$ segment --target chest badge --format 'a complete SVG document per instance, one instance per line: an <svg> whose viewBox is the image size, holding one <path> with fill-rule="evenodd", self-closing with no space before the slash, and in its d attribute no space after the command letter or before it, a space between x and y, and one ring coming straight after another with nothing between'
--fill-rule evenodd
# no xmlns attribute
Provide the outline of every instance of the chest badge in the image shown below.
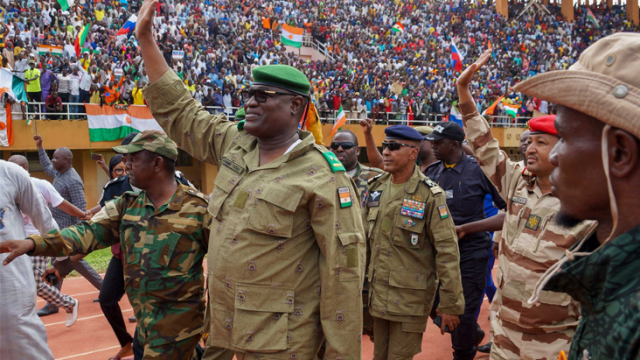
<svg viewBox="0 0 640 360"><path fill-rule="evenodd" d="M414 222L410 219L404 221L405 225L410 226L412 226L416 224L415 222Z"/></svg>
<svg viewBox="0 0 640 360"><path fill-rule="evenodd" d="M420 202L413 200L408 199L404 199L401 210L401 215L408 216L419 219L423 219L425 210L425 203Z"/></svg>
<svg viewBox="0 0 640 360"><path fill-rule="evenodd" d="M528 200L524 197L514 196L512 196L511 201L518 204L525 205L527 201Z"/></svg>
<svg viewBox="0 0 640 360"><path fill-rule="evenodd" d="M412 196L412 200L419 201L417 202L422 202L423 200L422 196L420 194L416 194Z"/></svg>
<svg viewBox="0 0 640 360"><path fill-rule="evenodd" d="M349 187L341 187L339 188L338 189L338 194L340 201L340 207L343 208L347 208L352 206L352 203L350 191Z"/></svg>
<svg viewBox="0 0 640 360"><path fill-rule="evenodd" d="M370 207L379 207L382 191L377 190L377 191L370 192L367 204Z"/></svg>
<svg viewBox="0 0 640 360"><path fill-rule="evenodd" d="M414 233L411 234L411 238L410 240L412 245L414 246L418 244L419 236L418 234Z"/></svg>
<svg viewBox="0 0 640 360"><path fill-rule="evenodd" d="M530 229L534 231L538 230L538 229L541 219L539 216L534 215L530 215L526 224L525 223L525 227Z"/></svg>

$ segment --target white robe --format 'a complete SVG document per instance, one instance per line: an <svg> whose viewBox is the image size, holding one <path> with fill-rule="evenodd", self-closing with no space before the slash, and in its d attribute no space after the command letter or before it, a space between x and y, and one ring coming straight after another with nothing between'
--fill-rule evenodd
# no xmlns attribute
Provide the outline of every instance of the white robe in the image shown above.
<svg viewBox="0 0 640 360"><path fill-rule="evenodd" d="M43 323L37 315L36 298L36 288L31 261L28 256L20 256L7 266L1 265L8 254L0 254L0 359L28 359L53 360L53 356L47 344L47 334ZM32 183L28 173L17 165L0 160L0 241L25 238L25 232L22 223L21 211L28 215L33 221L34 226L43 233L56 228L55 224L42 196Z"/></svg>

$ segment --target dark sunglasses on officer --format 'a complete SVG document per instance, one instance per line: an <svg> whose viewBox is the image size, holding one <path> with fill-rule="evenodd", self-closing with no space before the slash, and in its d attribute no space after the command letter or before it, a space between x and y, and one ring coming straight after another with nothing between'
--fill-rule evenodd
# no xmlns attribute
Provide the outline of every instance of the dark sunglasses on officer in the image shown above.
<svg viewBox="0 0 640 360"><path fill-rule="evenodd" d="M263 103L267 101L268 97L278 95L282 95L297 96L298 94L293 93L273 91L260 89L255 90L251 89L246 89L241 91L241 95L244 101L247 102L251 100L251 98L255 98L256 102Z"/></svg>
<svg viewBox="0 0 640 360"><path fill-rule="evenodd" d="M396 151L403 147L417 148L417 146L402 143L394 142L384 142L383 140L382 145L383 151L388 148L391 151Z"/></svg>
<svg viewBox="0 0 640 360"><path fill-rule="evenodd" d="M333 142L330 144L330 148L333 150L338 150L341 146L343 150L348 150L353 148L357 146L355 143L351 142Z"/></svg>

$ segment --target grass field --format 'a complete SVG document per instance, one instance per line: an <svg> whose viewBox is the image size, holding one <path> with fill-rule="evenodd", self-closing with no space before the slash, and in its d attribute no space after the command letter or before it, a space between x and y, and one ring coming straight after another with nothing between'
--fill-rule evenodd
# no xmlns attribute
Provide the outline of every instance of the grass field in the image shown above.
<svg viewBox="0 0 640 360"><path fill-rule="evenodd" d="M110 248L106 248L101 250L95 251L88 255L85 259L93 268L97 273L101 274L105 273L112 256ZM75 277L80 276L76 271L72 271L68 276Z"/></svg>

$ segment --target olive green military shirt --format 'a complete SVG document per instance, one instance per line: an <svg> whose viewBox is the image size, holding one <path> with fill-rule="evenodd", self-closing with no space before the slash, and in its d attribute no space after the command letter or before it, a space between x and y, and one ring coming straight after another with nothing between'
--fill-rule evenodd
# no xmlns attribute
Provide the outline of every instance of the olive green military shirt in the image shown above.
<svg viewBox="0 0 640 360"><path fill-rule="evenodd" d="M287 153L270 163L260 166L257 139L227 120L225 115L211 115L196 102L173 71L167 71L161 79L145 88L144 95L154 117L171 138L184 150L202 161L214 164L219 168L208 211L213 217L209 256L210 334L207 345L234 350L239 360L268 353L268 359L314 359L324 337L327 342L326 354L328 359L361 359L362 306L361 291L364 278L365 251L364 232L358 195L352 182L335 156L325 148L314 144L314 137L306 131L300 131L301 142Z"/></svg>
<svg viewBox="0 0 640 360"><path fill-rule="evenodd" d="M372 316L392 321L403 322L403 331L423 333L425 329L438 285L440 283L440 303L438 309L444 313L457 316L464 312L464 299L462 290L459 263L459 254L455 226L447 208L445 195L441 188L421 173L417 165L410 179L399 187L391 183L391 175L387 173L373 178L369 184L369 192L363 208L363 219L371 252L368 276L371 282L370 312Z"/></svg>
<svg viewBox="0 0 640 360"><path fill-rule="evenodd" d="M36 244L33 256L64 256L72 254L85 254L120 243L123 254L125 288L138 320L140 342L154 347L180 341L199 334L203 331L205 300L203 259L208 247L210 216L206 211L208 202L206 195L181 184L168 202L156 209L144 191L128 192L106 204L91 220L57 231L52 231L46 234L29 236Z"/></svg>

